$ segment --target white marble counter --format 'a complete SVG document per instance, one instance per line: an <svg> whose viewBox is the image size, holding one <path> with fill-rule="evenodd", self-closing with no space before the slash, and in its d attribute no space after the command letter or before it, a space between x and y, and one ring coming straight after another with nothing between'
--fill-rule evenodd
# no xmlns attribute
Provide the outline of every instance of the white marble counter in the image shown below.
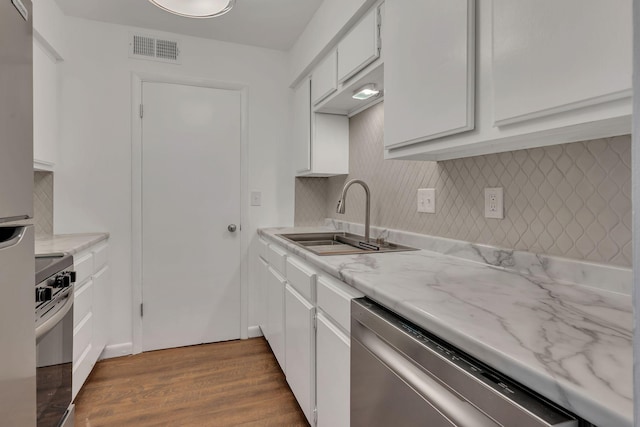
<svg viewBox="0 0 640 427"><path fill-rule="evenodd" d="M38 255L52 253L66 253L74 255L100 242L109 238L109 233L79 233L77 234L67 234L48 236L44 237L40 236L36 237L35 242L35 254Z"/></svg>
<svg viewBox="0 0 640 427"><path fill-rule="evenodd" d="M259 234L272 243L276 243L332 275L356 288L371 298L589 421L601 427L631 427L633 423L632 376L632 306L630 296L544 277L528 275L518 270L499 267L427 250L393 253L320 257L278 237L277 234L327 230L327 228L260 229Z"/></svg>

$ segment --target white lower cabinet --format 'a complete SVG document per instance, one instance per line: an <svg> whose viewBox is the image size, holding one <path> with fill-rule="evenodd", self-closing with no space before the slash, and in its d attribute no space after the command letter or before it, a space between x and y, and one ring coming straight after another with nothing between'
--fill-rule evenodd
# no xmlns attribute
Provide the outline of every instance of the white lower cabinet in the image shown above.
<svg viewBox="0 0 640 427"><path fill-rule="evenodd" d="M317 318L316 349L316 383L317 427L346 427L350 425L350 338L336 326L323 313L318 313Z"/></svg>
<svg viewBox="0 0 640 427"><path fill-rule="evenodd" d="M268 262L260 256L258 260L258 279L265 293L266 319L261 328L278 362L285 373L286 379L304 414L312 426L340 427L350 425L350 324L351 300L365 295L335 278L320 273L313 265L286 251L282 254L283 249L271 244L267 253L272 254ZM286 271L286 279L270 264L275 262L279 271Z"/></svg>
<svg viewBox="0 0 640 427"><path fill-rule="evenodd" d="M102 242L74 256L74 269L76 273L76 280L74 292L74 327L73 350L72 397L74 399L87 378L105 348L108 336L108 316L110 304L109 280L110 274L107 257L108 245Z"/></svg>
<svg viewBox="0 0 640 427"><path fill-rule="evenodd" d="M267 291L267 339L276 358L282 370L286 373L284 317L284 301L285 279L273 268L269 267L266 283Z"/></svg>
<svg viewBox="0 0 640 427"><path fill-rule="evenodd" d="M313 425L314 421L315 397L315 334L314 325L315 307L288 284L285 289L285 322L286 352L286 379L308 421Z"/></svg>

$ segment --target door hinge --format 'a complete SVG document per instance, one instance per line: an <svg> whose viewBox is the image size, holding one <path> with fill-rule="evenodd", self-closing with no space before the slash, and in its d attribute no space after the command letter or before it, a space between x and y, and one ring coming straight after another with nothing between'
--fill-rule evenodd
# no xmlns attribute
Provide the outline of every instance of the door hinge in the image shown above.
<svg viewBox="0 0 640 427"><path fill-rule="evenodd" d="M143 305L141 302L140 307L140 316L143 317L143 313L144 313L143 309Z"/></svg>
<svg viewBox="0 0 640 427"><path fill-rule="evenodd" d="M382 29L381 31L382 23L382 14L381 9L382 5L377 8L377 18L378 22L377 27L377 35L378 51L378 55L381 55L382 45L382 34L381 36Z"/></svg>
<svg viewBox="0 0 640 427"><path fill-rule="evenodd" d="M139 107L139 113L141 120L143 117L143 104L140 104Z"/></svg>
<svg viewBox="0 0 640 427"><path fill-rule="evenodd" d="M317 424L318 416L317 408L316 407L313 411L313 418L314 426L318 425Z"/></svg>
<svg viewBox="0 0 640 427"><path fill-rule="evenodd" d="M317 313L315 313L313 317L313 325L314 331L317 331Z"/></svg>

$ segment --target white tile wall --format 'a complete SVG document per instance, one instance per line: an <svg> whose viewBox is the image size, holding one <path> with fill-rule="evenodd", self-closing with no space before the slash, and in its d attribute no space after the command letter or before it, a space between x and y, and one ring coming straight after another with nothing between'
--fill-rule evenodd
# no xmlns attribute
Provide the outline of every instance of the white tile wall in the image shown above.
<svg viewBox="0 0 640 427"><path fill-rule="evenodd" d="M53 173L49 172L34 172L34 217L33 221L36 235L53 235Z"/></svg>
<svg viewBox="0 0 640 427"><path fill-rule="evenodd" d="M364 192L358 187L352 187L348 196L346 215L335 214L335 207L342 187L347 179L362 178L370 185L372 194L372 224L379 226L527 251L627 266L631 266L631 137L625 136L439 162L384 160L382 143L384 108L381 103L352 118L350 124L350 175L323 179L296 179L296 225L320 224L326 216L353 222L364 222ZM505 218L501 220L484 218L484 187L504 187ZM418 213L416 207L417 188L436 188L436 214Z"/></svg>

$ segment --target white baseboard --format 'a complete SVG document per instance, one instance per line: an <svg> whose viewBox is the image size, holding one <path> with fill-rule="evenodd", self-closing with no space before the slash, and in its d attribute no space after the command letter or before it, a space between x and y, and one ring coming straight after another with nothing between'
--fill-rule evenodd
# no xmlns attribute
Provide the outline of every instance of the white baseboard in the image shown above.
<svg viewBox="0 0 640 427"><path fill-rule="evenodd" d="M263 336L263 334L259 326L255 325L257 326L250 326L248 329L248 338L253 338Z"/></svg>
<svg viewBox="0 0 640 427"><path fill-rule="evenodd" d="M123 343L110 345L106 346L101 355L99 360L131 355L133 352L133 346L131 342L126 342L128 343Z"/></svg>

